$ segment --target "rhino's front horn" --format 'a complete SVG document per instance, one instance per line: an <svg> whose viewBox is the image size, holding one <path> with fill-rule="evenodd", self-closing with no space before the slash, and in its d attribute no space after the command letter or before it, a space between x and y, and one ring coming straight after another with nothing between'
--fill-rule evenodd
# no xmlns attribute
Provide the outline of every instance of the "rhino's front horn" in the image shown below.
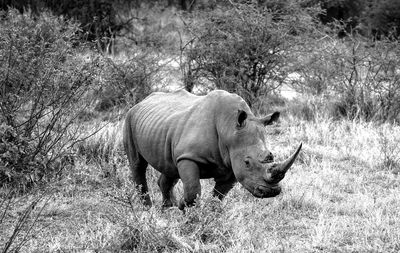
<svg viewBox="0 0 400 253"><path fill-rule="evenodd" d="M266 180L269 181L279 182L283 178L285 174L292 165L296 159L302 147L302 143L301 143L295 152L287 159L284 162L280 163L274 163L271 168L270 171L271 174L268 176Z"/></svg>

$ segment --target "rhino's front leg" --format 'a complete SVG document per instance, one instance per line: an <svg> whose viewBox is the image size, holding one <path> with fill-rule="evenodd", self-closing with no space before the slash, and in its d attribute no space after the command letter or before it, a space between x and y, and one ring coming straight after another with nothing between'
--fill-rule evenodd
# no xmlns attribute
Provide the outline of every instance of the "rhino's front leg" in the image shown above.
<svg viewBox="0 0 400 253"><path fill-rule="evenodd" d="M188 160L183 160L178 163L178 171L181 181L182 179L184 193L183 194L183 199L180 200L179 205L179 209L183 210L185 206L193 206L196 200L201 195L200 174L199 169L196 163L192 161Z"/></svg>
<svg viewBox="0 0 400 253"><path fill-rule="evenodd" d="M218 197L221 200L225 197L228 192L232 189L236 182L237 181L233 173L229 176L224 178L215 178L215 186L213 190L213 195L214 197Z"/></svg>

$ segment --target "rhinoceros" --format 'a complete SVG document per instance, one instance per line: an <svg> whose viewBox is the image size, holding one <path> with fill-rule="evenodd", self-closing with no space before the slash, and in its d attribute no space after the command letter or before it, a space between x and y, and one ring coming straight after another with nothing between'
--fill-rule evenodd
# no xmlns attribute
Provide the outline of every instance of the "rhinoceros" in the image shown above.
<svg viewBox="0 0 400 253"><path fill-rule="evenodd" d="M275 112L261 118L256 117L244 100L240 96L221 90L214 90L203 96L194 95L182 89L171 93L155 92L130 109L125 120L123 142L130 166L133 181L138 188L144 204L151 205L146 178L146 169L149 164L161 173L158 182L163 198L163 207L169 207L178 204L179 209L193 205L201 192L200 179L214 178L215 184L213 195L221 199L233 188L234 184L238 181L257 198L267 198L277 196L281 191L280 182L297 157L301 149L301 144L289 158L280 163L273 162L274 158L271 152L267 148L267 139L265 127L276 121L281 113ZM172 189L180 178L183 185L183 198L177 203Z"/></svg>

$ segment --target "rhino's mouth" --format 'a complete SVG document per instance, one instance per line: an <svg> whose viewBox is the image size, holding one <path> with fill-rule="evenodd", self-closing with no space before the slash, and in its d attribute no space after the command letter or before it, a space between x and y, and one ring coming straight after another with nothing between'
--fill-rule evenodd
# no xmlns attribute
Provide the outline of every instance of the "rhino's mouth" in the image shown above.
<svg viewBox="0 0 400 253"><path fill-rule="evenodd" d="M251 191L254 196L258 198L267 198L274 197L280 194L281 190L281 186L280 188L279 184L268 185L261 185L256 183L254 189L253 187L253 191Z"/></svg>

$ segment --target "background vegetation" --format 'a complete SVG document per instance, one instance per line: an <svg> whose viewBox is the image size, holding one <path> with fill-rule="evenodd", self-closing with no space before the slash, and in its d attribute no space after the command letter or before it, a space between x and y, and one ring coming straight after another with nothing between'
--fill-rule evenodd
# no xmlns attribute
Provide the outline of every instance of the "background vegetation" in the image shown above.
<svg viewBox="0 0 400 253"><path fill-rule="evenodd" d="M88 1L4 0L0 2L0 205L0 247L3 252L64 251L205 252L269 251L314 252L318 251L395 252L400 250L399 210L400 134L400 94L399 45L400 7L398 1L303 0L215 1L209 0L127 1L92 0ZM286 157L298 142L303 142L304 149L299 160L284 181L284 193L275 199L256 200L238 184L222 203L209 196L213 183L206 180L202 182L205 192L200 205L183 213L174 208L162 211L160 194L156 185L157 171L149 170L151 194L156 206L146 210L139 202L129 179L128 166L121 143L123 117L129 108L155 90L172 90L181 87L199 95L217 88L240 94L258 115L279 109L284 113L281 122L267 129L271 148L278 158ZM183 192L178 183L177 195Z"/></svg>

